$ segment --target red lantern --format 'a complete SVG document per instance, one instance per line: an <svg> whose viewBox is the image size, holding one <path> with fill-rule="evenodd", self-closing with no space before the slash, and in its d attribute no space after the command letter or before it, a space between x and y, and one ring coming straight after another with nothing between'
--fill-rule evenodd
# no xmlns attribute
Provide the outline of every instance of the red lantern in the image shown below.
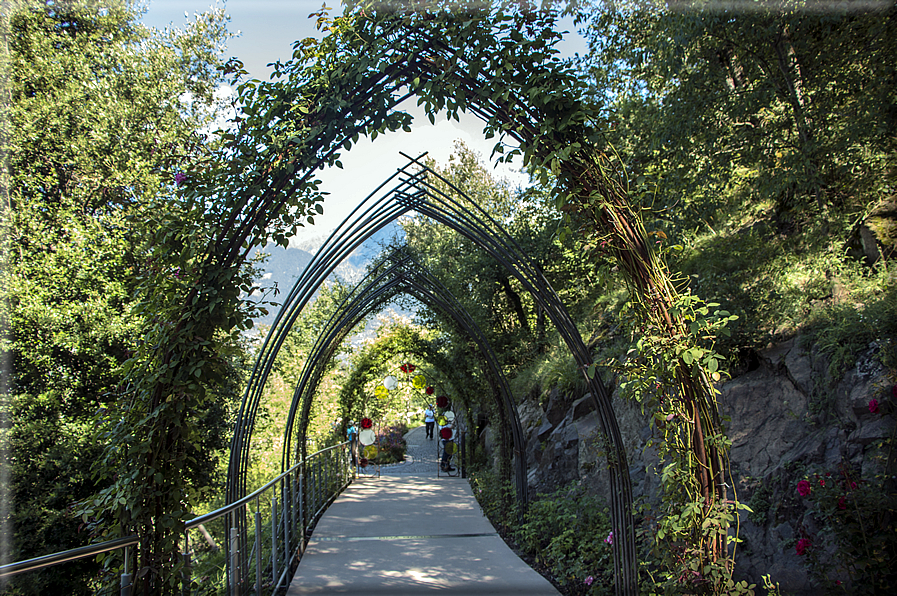
<svg viewBox="0 0 897 596"><path fill-rule="evenodd" d="M432 395L434 392L434 388L428 386L425 390L426 394L428 395Z"/></svg>
<svg viewBox="0 0 897 596"><path fill-rule="evenodd" d="M440 435L443 439L448 440L452 438L452 429L448 427L447 427L440 430Z"/></svg>
<svg viewBox="0 0 897 596"><path fill-rule="evenodd" d="M359 461L359 465L364 468L366 468L368 465L368 460L365 458L361 458Z"/></svg>
<svg viewBox="0 0 897 596"><path fill-rule="evenodd" d="M408 370L407 364L402 364L400 367L401 372L406 373L410 372Z"/></svg>
<svg viewBox="0 0 897 596"><path fill-rule="evenodd" d="M361 428L364 429L368 429L372 428L372 420L368 418L363 418L361 421Z"/></svg>
<svg viewBox="0 0 897 596"><path fill-rule="evenodd" d="M415 365L409 363L407 364L408 370L409 374L410 373L414 372L415 368L416 368Z"/></svg>
<svg viewBox="0 0 897 596"><path fill-rule="evenodd" d="M438 396L436 400L436 405L440 408L446 408L448 405L448 398L445 396Z"/></svg>

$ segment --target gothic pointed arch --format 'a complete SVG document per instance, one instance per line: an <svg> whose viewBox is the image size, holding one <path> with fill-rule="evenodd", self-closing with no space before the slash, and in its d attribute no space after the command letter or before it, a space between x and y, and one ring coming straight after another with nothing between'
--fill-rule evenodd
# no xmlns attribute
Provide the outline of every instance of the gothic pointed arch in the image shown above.
<svg viewBox="0 0 897 596"><path fill-rule="evenodd" d="M129 366L128 406L110 433L106 458L128 472L110 476L111 485L95 503L100 511L141 533L142 568L160 570L144 577L147 594L156 579L176 582L177 525L184 519L183 497L190 489L180 474L195 425L191 415L210 397L207 388L219 383L224 366L218 336L232 336L251 323L251 308L243 296L253 287L245 266L253 249L273 241L284 246L297 227L312 222L324 199L314 173L325 166L339 166L339 153L365 135L371 138L410 126L411 116L398 110L402 101L415 96L432 121L441 112L453 117L463 110L482 118L486 136L499 136L498 150L520 155L533 174L551 187L558 209L577 213L603 235L645 317L663 338L684 338L684 349L669 356L671 375L686 415L695 424L684 453L688 493L697 495L703 515L726 500L722 461L725 453L713 389L703 368L694 365L689 323L675 307L678 291L628 199L628 179L602 136L600 110L585 99L586 90L571 68L555 58L554 15L514 4L413 2L413 10L395 10L395 6L350 2L340 18L321 17L329 32L322 40L297 42L291 62L276 65L272 81L236 82L239 114L221 135L222 149L183 167L189 172L172 201L171 216L159 221L149 255L142 310L150 315L143 344ZM629 480L625 455L609 399L592 371L591 357L552 290L507 237L482 216L457 206L408 172L403 187L365 220L372 230L411 208L453 227L512 269L558 328L591 386L606 443L610 471L617 594L637 593L636 561ZM307 274L310 281L364 233L335 243ZM705 539L703 560L725 555L725 532ZM256 391L266 365L254 373L248 391ZM239 415L248 420L254 416L251 403ZM167 273L174 270L186 272L172 282ZM139 515L123 506L139 502ZM279 339L274 335L265 350L273 350ZM301 291L291 299L308 301Z"/></svg>
<svg viewBox="0 0 897 596"><path fill-rule="evenodd" d="M504 266L533 297L559 331L587 381L601 426L600 430L610 478L612 522L619 538L614 545L620 573L625 573L628 562L635 564L634 531L631 490L626 456L609 395L598 375L588 376L585 371L593 364L591 355L559 297L508 232L463 193L441 177L439 186L430 180L439 176L418 159L409 158L409 163L368 196L327 239L294 285L261 349L237 421L231 453L227 498L230 503L245 495L245 468L254 420L264 384L277 353L294 321L317 289L343 259L374 233L399 217L412 211L426 216L462 234ZM504 423L503 432L510 432L514 452L503 460L513 460L519 499L526 501L525 447L514 401L487 343L472 321L435 280L406 257L396 259L372 270L362 284L358 285L318 337L296 389L288 418L283 467L290 465L298 430L300 451L313 394L327 361L357 322L402 292L427 303L442 306L486 354L500 397L496 401ZM441 188L452 189L451 195Z"/></svg>

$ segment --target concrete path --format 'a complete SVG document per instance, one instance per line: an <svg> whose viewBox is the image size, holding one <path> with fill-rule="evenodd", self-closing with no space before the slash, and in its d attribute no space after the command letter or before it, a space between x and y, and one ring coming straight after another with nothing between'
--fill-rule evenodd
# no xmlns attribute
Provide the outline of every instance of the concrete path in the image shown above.
<svg viewBox="0 0 897 596"><path fill-rule="evenodd" d="M506 545L482 513L466 479L436 476L436 447L424 439L423 426L406 435L410 455L419 450L418 457L387 472L383 468L380 477L364 477L357 480L331 505L317 525L287 593L291 596L310 594L349 594L358 595L451 593L474 594L559 595L554 587L515 555Z"/></svg>

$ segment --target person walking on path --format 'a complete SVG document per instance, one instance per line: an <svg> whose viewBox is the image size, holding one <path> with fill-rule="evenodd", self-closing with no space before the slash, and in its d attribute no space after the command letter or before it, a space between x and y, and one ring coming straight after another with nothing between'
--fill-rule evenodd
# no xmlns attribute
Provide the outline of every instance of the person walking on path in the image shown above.
<svg viewBox="0 0 897 596"><path fill-rule="evenodd" d="M455 470L455 468L451 466L451 459L454 451L453 430L451 426L447 425L440 430L442 446L442 454L440 462L440 469L444 472L451 472Z"/></svg>
<svg viewBox="0 0 897 596"><path fill-rule="evenodd" d="M426 438L432 440L434 437L435 413L433 409L432 405L428 405L424 413L425 418L426 432Z"/></svg>
<svg viewBox="0 0 897 596"><path fill-rule="evenodd" d="M354 421L350 421L347 433L347 437L350 444L350 450L353 466L357 466L357 447L358 429Z"/></svg>

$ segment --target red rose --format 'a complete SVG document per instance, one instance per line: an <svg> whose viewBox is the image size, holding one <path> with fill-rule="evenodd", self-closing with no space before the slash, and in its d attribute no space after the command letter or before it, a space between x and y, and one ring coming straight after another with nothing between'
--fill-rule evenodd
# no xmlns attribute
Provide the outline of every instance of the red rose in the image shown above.
<svg viewBox="0 0 897 596"><path fill-rule="evenodd" d="M807 549L811 547L811 541L805 538L801 538L797 543L796 547L796 551L797 555L802 556L804 555Z"/></svg>
<svg viewBox="0 0 897 596"><path fill-rule="evenodd" d="M841 511L842 510L846 509L846 500L845 496L841 496L839 499L838 503L838 507Z"/></svg>
<svg viewBox="0 0 897 596"><path fill-rule="evenodd" d="M801 480L797 486L798 493L802 496L808 496L811 492L811 488L809 482L806 480Z"/></svg>
<svg viewBox="0 0 897 596"><path fill-rule="evenodd" d="M871 399L868 404L868 408L870 412L871 413L875 414L879 412L879 402L875 399Z"/></svg>

